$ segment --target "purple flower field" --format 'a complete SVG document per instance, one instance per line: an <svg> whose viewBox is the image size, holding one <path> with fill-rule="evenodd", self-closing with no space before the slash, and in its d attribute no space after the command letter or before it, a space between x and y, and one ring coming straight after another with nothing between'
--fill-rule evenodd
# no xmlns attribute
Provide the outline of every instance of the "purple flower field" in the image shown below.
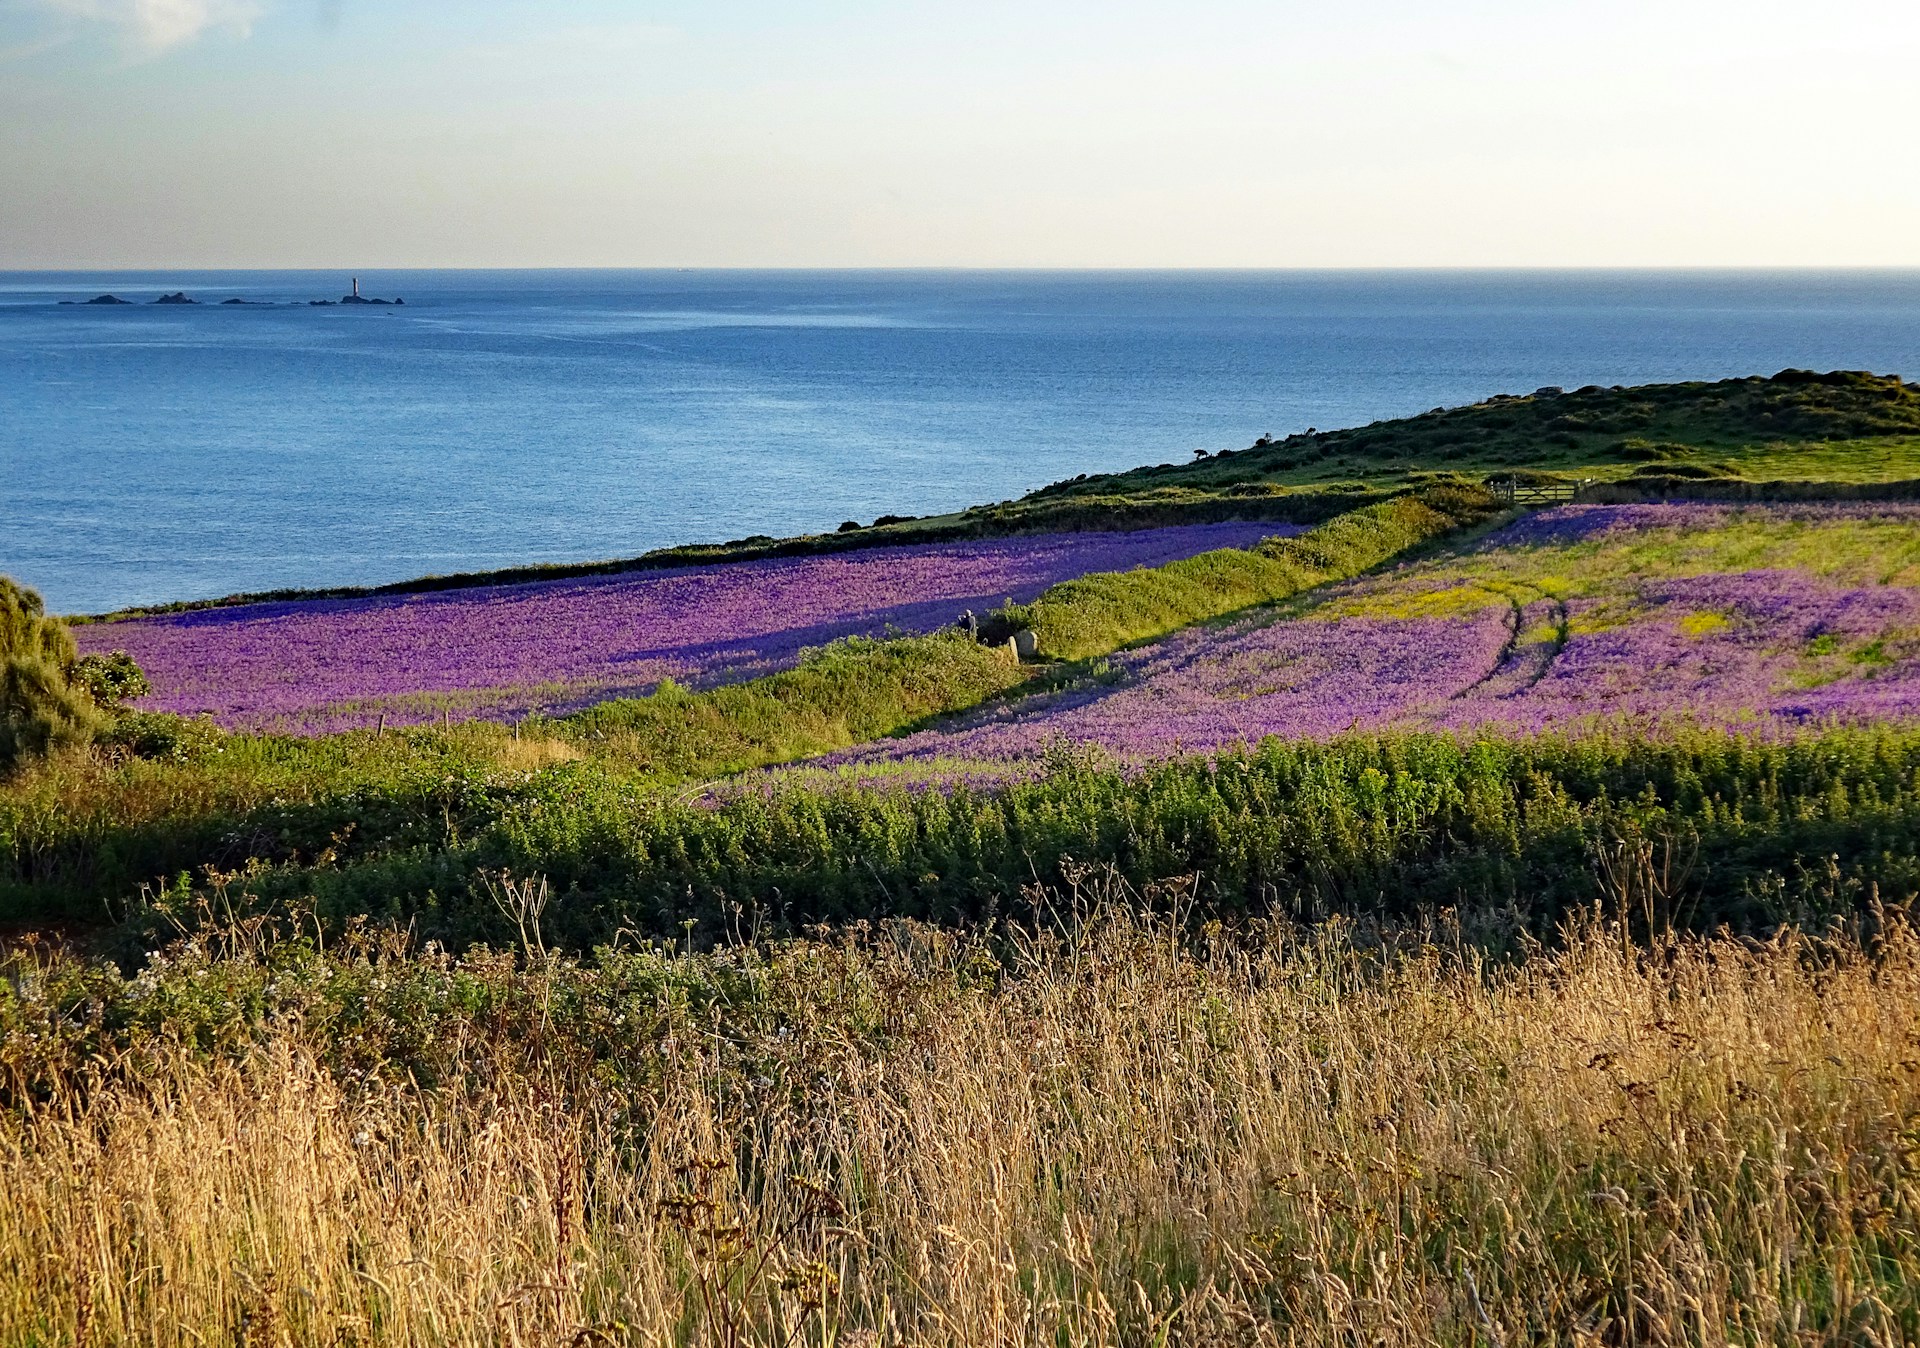
<svg viewBox="0 0 1920 1348"><path fill-rule="evenodd" d="M1626 534L1665 532L1672 534L1710 534L1741 522L1763 522L1769 526L1818 530L1846 524L1880 524L1910 531L1920 527L1920 503L1905 501L1863 501L1843 504L1818 501L1772 505L1740 505L1726 501L1665 501L1638 505L1567 505L1521 517L1481 544L1486 550L1501 547L1564 547L1572 543L1605 542Z"/></svg>
<svg viewBox="0 0 1920 1348"><path fill-rule="evenodd" d="M1798 572L1760 570L1653 582L1638 592L1644 611L1616 625L1581 632L1581 619L1599 605L1594 600L1570 602L1566 643L1515 687L1499 688L1499 677L1418 711L1430 724L1463 729L1493 724L1536 732L1601 720L1623 720L1653 725L1681 720L1715 724L1796 724L1809 721L1859 722L1908 718L1920 712L1920 670L1911 634L1920 630L1920 591L1892 587L1858 588L1835 585ZM1508 655L1509 665L1526 661L1522 647Z"/></svg>
<svg viewBox="0 0 1920 1348"><path fill-rule="evenodd" d="M969 609L982 612L1009 598L1024 602L1056 582L1091 572L1141 567L1299 530L1274 523L1223 523L1127 532L1072 533L860 551L406 595L245 605L75 628L82 652L127 649L156 689L143 707L186 714L210 713L224 727L322 733L386 721L395 725L453 716L510 719L535 710L558 711L648 690L665 677L699 686L748 677L794 664L801 650L850 635L937 629Z"/></svg>
<svg viewBox="0 0 1920 1348"><path fill-rule="evenodd" d="M1312 737L1389 728L1529 732L1627 724L1654 731L1684 723L1779 729L1812 722L1859 722L1920 717L1920 590L1897 584L1857 584L1849 576L1888 567L1887 528L1920 547L1920 514L1865 507L1743 511L1717 506L1574 507L1530 516L1455 561L1410 568L1336 588L1324 604L1293 617L1262 616L1186 631L1114 659L1106 676L1064 691L982 710L947 726L822 759L819 765L973 779L985 767L1026 772L1063 745L1091 744L1127 762L1211 751L1267 737ZM1707 547L1734 555L1813 554L1823 571L1802 565L1662 576L1657 559L1670 536L1682 571Z"/></svg>

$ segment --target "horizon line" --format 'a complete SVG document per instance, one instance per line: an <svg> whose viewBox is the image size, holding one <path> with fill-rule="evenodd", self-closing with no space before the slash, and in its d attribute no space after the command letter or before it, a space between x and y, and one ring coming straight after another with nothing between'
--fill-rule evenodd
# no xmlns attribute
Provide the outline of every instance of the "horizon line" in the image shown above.
<svg viewBox="0 0 1920 1348"><path fill-rule="evenodd" d="M1697 273L1769 272L1832 273L1920 272L1920 261L1893 263L1511 263L1433 264L1149 264L1127 265L1065 264L684 264L664 263L574 264L570 263L457 265L352 263L334 264L214 265L194 263L0 266L0 275L35 275L188 272L248 273L315 272L349 275L388 272L681 272L755 273L1080 273L1084 274L1247 273L1325 274L1330 273L1607 273L1640 272Z"/></svg>

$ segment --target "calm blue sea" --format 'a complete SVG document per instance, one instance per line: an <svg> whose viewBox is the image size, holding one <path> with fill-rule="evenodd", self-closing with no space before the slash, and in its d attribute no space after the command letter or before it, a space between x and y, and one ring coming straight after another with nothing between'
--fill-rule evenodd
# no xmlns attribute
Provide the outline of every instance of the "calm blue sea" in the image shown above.
<svg viewBox="0 0 1920 1348"><path fill-rule="evenodd" d="M1188 458L1195 447L1240 447L1262 434L1351 425L1514 390L1765 373L1787 366L1868 368L1920 377L1920 273L1482 273L452 272L363 273L365 293L406 299L405 308L308 308L347 289L346 273L0 273L0 569L40 588L54 609L72 612L283 586L373 582L522 562L625 556L670 543L822 529L885 512L924 514L1002 498L1072 474ZM61 307L106 291L140 302L177 289L206 302L196 307ZM275 306L219 306L236 295Z"/></svg>

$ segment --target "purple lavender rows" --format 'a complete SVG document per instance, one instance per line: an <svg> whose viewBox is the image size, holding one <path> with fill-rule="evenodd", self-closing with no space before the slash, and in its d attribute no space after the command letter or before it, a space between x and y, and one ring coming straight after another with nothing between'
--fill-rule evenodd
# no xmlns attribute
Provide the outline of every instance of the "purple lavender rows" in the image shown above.
<svg viewBox="0 0 1920 1348"><path fill-rule="evenodd" d="M187 714L210 713L224 726L320 733L366 725L437 719L445 708L460 715L511 718L533 710L567 710L606 698L643 692L665 678L701 685L748 677L792 664L802 649L850 635L934 630L970 608L981 612L1007 599L1029 600L1053 583L1090 572L1129 569L1298 531L1286 525L1238 522L1126 532L1088 532L893 548L377 598L282 602L215 609L74 629L83 652L127 649L157 690L144 707Z"/></svg>

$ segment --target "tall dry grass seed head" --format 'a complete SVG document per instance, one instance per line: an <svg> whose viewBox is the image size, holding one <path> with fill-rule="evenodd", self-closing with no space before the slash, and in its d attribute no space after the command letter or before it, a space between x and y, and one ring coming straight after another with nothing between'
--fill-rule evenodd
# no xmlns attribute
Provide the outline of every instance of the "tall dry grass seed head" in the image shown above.
<svg viewBox="0 0 1920 1348"><path fill-rule="evenodd" d="M846 1211L827 1184L807 1176L789 1176L788 1189L798 1201L785 1211L742 1202L737 1190L729 1192L735 1164L724 1156L702 1156L683 1164L678 1171L683 1187L656 1204L662 1224L676 1236L675 1247L685 1261L707 1340L727 1348L766 1343L781 1347L815 1340L824 1346L833 1340L839 1277L829 1257L843 1232L833 1225Z"/></svg>

